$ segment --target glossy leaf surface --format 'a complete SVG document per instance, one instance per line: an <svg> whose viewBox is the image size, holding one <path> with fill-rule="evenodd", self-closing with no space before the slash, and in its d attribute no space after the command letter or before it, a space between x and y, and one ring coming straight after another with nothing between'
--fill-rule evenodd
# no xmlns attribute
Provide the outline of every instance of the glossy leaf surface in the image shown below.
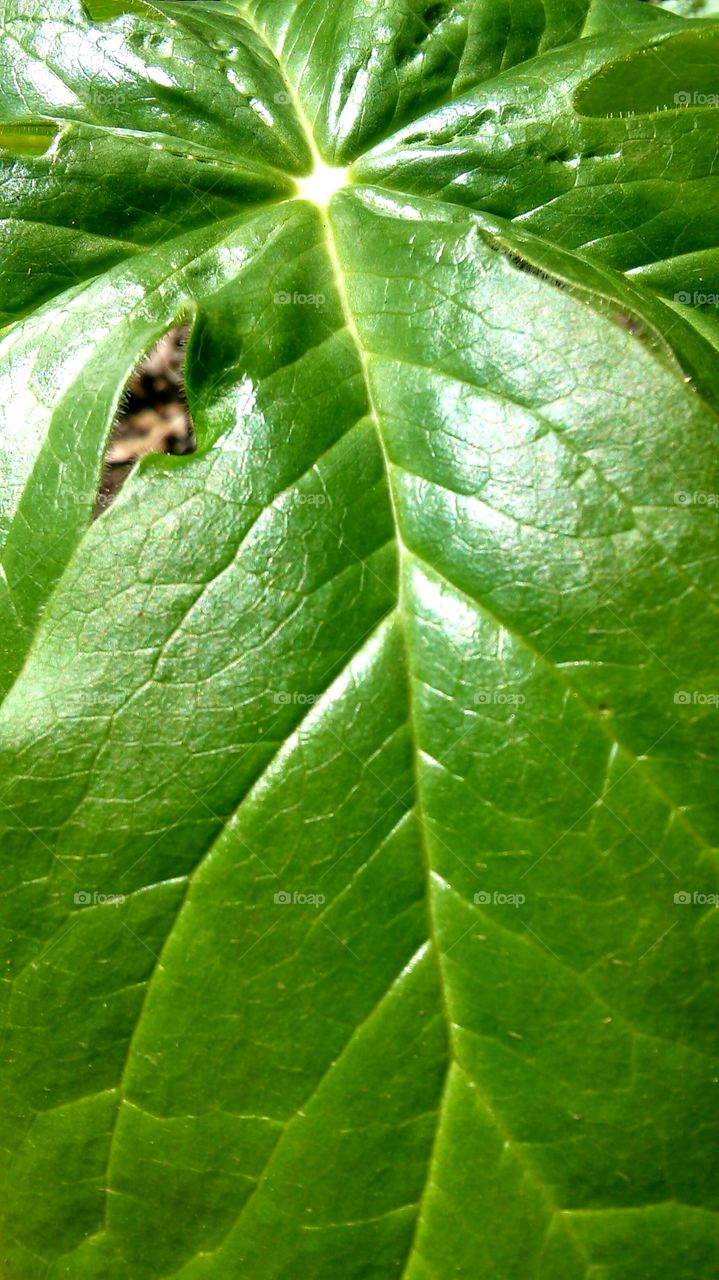
<svg viewBox="0 0 719 1280"><path fill-rule="evenodd" d="M717 903L717 381L719 337L718 23L629 0L399 2L298 0L150 5L141 0L3 0L0 29L0 536L2 1008L3 1275L20 1280L600 1280L711 1280L716 1273ZM109 511L89 524L104 450L121 393L137 360L178 318L191 321L185 381L199 446L192 458L146 457Z"/></svg>

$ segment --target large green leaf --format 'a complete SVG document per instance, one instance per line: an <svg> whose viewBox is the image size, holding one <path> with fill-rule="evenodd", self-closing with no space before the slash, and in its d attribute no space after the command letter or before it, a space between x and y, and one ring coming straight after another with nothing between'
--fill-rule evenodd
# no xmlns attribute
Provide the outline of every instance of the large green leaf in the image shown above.
<svg viewBox="0 0 719 1280"><path fill-rule="evenodd" d="M713 1149L718 1072L716 791L716 558L719 252L717 129L719 24L631 1L295 0L148 5L142 0L5 0L0 5L1 324L0 640L4 702L0 713L3 979L3 1274L15 1280L700 1280L716 1276L719 1188ZM143 353L178 317L192 322L185 381L199 445L193 458L145 458L108 512L89 525L107 435L128 375Z"/></svg>

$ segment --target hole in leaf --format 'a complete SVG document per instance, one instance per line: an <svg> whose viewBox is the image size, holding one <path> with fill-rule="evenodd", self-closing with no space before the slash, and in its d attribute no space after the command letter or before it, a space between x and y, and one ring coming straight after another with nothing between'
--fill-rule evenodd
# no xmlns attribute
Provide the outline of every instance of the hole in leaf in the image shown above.
<svg viewBox="0 0 719 1280"><path fill-rule="evenodd" d="M195 433L185 394L183 364L189 325L178 325L169 330L139 362L128 383L107 447L95 512L96 517L111 505L136 462L147 453L165 453L178 456L194 453L196 446Z"/></svg>
<svg viewBox="0 0 719 1280"><path fill-rule="evenodd" d="M0 151L4 150L20 156L40 156L47 153L59 132L59 126L45 121L23 121L0 124Z"/></svg>

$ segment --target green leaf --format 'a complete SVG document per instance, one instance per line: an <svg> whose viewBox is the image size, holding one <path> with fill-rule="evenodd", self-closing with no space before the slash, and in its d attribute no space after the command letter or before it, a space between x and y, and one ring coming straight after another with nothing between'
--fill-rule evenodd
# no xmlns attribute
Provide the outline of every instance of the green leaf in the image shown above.
<svg viewBox="0 0 719 1280"><path fill-rule="evenodd" d="M2 1055L2 1273L14 1280L638 1280L713 1280L719 1188L712 1148L719 1047L712 995L718 956L716 566L719 250L716 162L718 24L629 0L415 3L296 0L171 4L6 0L0 7L0 315L0 518ZM199 447L194 457L145 457L106 514L90 523L108 432L135 362L178 319L192 324L184 376Z"/></svg>

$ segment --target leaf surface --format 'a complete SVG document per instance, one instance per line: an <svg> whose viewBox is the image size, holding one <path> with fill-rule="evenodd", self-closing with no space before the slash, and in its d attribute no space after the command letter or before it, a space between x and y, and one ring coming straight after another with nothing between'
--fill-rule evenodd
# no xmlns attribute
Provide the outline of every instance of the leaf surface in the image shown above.
<svg viewBox="0 0 719 1280"><path fill-rule="evenodd" d="M716 1084L716 654L717 236L716 23L638 4L313 4L4 2L0 45L1 339L0 626L4 701L0 710L3 980L3 1258L11 1280L368 1280L665 1280L712 1280L718 1243L714 1103ZM185 381L199 447L192 458L144 458L109 511L89 525L107 434L135 361L179 318L192 322Z"/></svg>

